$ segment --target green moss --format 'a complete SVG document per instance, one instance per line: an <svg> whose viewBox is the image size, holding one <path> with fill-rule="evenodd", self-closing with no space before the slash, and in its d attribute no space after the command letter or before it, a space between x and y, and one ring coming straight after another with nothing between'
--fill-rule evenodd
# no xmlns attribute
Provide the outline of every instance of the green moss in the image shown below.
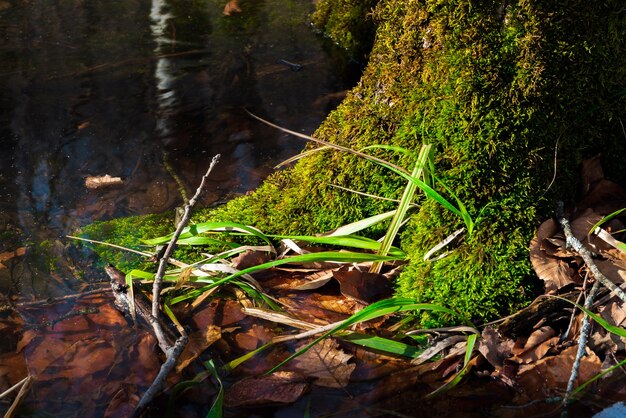
<svg viewBox="0 0 626 418"><path fill-rule="evenodd" d="M84 238L105 242L140 251L147 251L146 247L142 245L142 240L167 235L175 229L172 212L163 214L126 217L109 221L93 223L82 228L79 235ZM124 251L107 246L88 244L98 255L103 264L113 264L124 272L136 268L146 270L154 269L152 265L144 258L136 254Z"/></svg>
<svg viewBox="0 0 626 418"><path fill-rule="evenodd" d="M418 150L423 142L434 144L437 173L474 214L489 204L474 235L461 242L448 257L435 262L422 262L424 253L462 225L462 221L431 201L424 202L402 235L401 245L409 254L410 262L398 281L398 294L453 307L473 319L487 320L509 312L529 300L534 285L527 247L538 224L551 215L557 198L572 203L576 197L580 159L604 151L606 155L621 155L625 144L619 121L625 119L626 41L626 13L620 1L594 2L501 2L379 0L372 17L377 26L376 39L362 80L316 132L317 137L357 149L373 144L393 144ZM200 218L226 219L252 224L269 233L316 233L394 208L392 204L350 194L329 186L333 184L398 199L405 182L380 167L350 155L327 151L301 160L295 167L275 174L254 192L213 211L200 214ZM345 21L346 1L321 1L319 13L325 22ZM619 161L606 160L608 171L618 181L625 179ZM408 159L381 151L382 155L408 168ZM435 324L451 319L424 317L424 323ZM557 142L556 175L554 168Z"/></svg>
<svg viewBox="0 0 626 418"><path fill-rule="evenodd" d="M461 221L431 202L425 202L402 236L402 245L410 254L411 262L398 281L398 294L449 305L477 319L488 319L508 312L530 299L533 285L527 246L539 222L552 215L555 199L574 201L580 160L603 149L612 154L625 147L617 118L625 116L623 89L626 65L623 50L624 12L618 1L582 4L574 1L554 5L523 2L414 1L381 0L372 16L379 27L369 63L360 84L318 130L317 137L357 148L377 143L396 144L417 150L423 141L434 144L438 173L474 214L490 203L475 234L461 243L450 256L434 263L421 261L425 252L461 226ZM327 186L331 183L389 197L398 197L404 183L383 169L353 157L330 152L305 159L293 169L275 175L251 195L230 204L216 215L223 218L238 217L245 222L262 222L264 229L309 233L317 232L389 209L389 204L349 195ZM548 189L554 173L554 150L558 139L557 170L554 184ZM324 13L345 13L341 5ZM619 161L606 161L617 168Z"/></svg>
<svg viewBox="0 0 626 418"><path fill-rule="evenodd" d="M364 58L368 55L374 41L375 29L375 24L372 18L372 10L380 0L321 0L318 4L315 12L312 17L312 22L316 27L340 46L348 50L351 55L360 59Z"/></svg>

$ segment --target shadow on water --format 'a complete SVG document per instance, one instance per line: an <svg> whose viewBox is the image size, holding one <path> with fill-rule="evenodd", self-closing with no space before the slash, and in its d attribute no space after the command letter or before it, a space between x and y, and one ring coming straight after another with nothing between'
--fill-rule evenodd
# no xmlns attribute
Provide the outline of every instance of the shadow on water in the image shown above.
<svg viewBox="0 0 626 418"><path fill-rule="evenodd" d="M224 1L151 0L145 1L88 2L76 1L0 2L0 181L0 259L0 290L5 294L40 298L64 293L73 271L64 236L80 225L126 215L167 211L183 202L172 172L177 174L189 194L193 192L214 153L222 153L221 163L204 193L204 205L253 189L272 170L272 166L301 150L303 143L253 121L242 109L248 109L286 127L311 134L359 75L360 68L310 30L306 20L313 4L308 1L272 0L240 1L242 13L223 16ZM87 176L121 176L122 186L90 190L84 186Z"/></svg>

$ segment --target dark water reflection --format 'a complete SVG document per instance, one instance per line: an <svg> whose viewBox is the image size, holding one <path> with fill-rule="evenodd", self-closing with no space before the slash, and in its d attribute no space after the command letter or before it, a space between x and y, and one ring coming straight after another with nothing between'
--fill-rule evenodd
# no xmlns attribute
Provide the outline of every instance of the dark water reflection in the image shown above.
<svg viewBox="0 0 626 418"><path fill-rule="evenodd" d="M37 0L29 2L0 0L0 254L27 245L31 263L19 263L16 257L0 267L0 291L45 296L46 286L40 272L52 269L34 255L44 250L63 255L66 244L62 238L74 228L94 220L168 210L181 203L181 195L163 160L167 160L191 194L213 155L221 152L223 159L204 196L204 205L257 186L274 164L296 153L304 144L257 123L244 113L243 107L293 129L311 134L353 81L359 69L348 64L348 60L312 32L305 19L312 6L311 0L241 0L242 14L226 17L221 14L225 1L153 0L88 1L80 0L52 1ZM119 175L124 182L121 187L89 191L85 186L86 176ZM302 64L302 71L293 71L279 60ZM60 276L72 273L59 265L51 267Z"/></svg>

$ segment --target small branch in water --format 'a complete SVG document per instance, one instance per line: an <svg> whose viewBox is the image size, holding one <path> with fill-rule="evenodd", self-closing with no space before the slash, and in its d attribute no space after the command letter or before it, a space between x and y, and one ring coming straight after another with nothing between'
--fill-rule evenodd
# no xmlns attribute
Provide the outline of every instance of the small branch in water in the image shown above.
<svg viewBox="0 0 626 418"><path fill-rule="evenodd" d="M167 377L175 365L187 342L188 338L183 331L181 337L177 339L173 347L168 345L164 338L165 334L160 321L158 319L160 312L160 292L167 262L180 235L185 227L190 221L192 208L194 207L204 187L208 177L219 160L220 156L218 153L212 160L208 169L194 195L185 206L184 214L163 255L160 259L158 268L153 285L153 297L151 314L148 318L161 347L165 348L166 360L163 364L157 376L151 385L142 397L134 412L134 416L139 416L142 410L151 403L155 396L159 394L167 384Z"/></svg>
<svg viewBox="0 0 626 418"><path fill-rule="evenodd" d="M194 207L201 192L205 185L207 179L214 167L219 161L220 155L218 154L213 158L209 167L206 173L202 178L201 182L194 195L186 205L183 216L163 255L159 261L158 269L153 284L153 295L152 314L155 318L158 317L159 312L160 292L162 283L166 268L167 262L172 253L176 243L183 230L190 220L192 208Z"/></svg>
<svg viewBox="0 0 626 418"><path fill-rule="evenodd" d="M183 335L176 341L175 346L166 351L166 360L163 364L157 376L151 385L142 397L135 410L133 416L138 417L141 413L163 389L166 385L167 381L167 377L176 364L177 359L183 351L188 339L187 335Z"/></svg>

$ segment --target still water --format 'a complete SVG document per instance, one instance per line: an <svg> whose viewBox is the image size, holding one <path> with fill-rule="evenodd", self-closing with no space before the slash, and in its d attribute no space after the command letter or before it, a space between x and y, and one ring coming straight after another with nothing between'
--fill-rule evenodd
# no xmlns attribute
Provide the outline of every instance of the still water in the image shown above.
<svg viewBox="0 0 626 418"><path fill-rule="evenodd" d="M214 154L221 153L221 162L204 193L203 205L243 193L258 185L275 164L300 151L304 143L260 124L245 114L245 108L283 126L311 134L357 78L360 67L313 30L306 20L313 6L311 0L240 0L241 13L224 15L225 0L127 0L105 1L73 0L0 0L0 255L0 290L2 294L36 298L55 296L65 290L58 284L74 273L65 235L80 226L96 220L169 210L183 202L174 177L178 177L191 195ZM119 176L122 185L89 190L84 183L89 176ZM50 282L49 272L58 280Z"/></svg>

